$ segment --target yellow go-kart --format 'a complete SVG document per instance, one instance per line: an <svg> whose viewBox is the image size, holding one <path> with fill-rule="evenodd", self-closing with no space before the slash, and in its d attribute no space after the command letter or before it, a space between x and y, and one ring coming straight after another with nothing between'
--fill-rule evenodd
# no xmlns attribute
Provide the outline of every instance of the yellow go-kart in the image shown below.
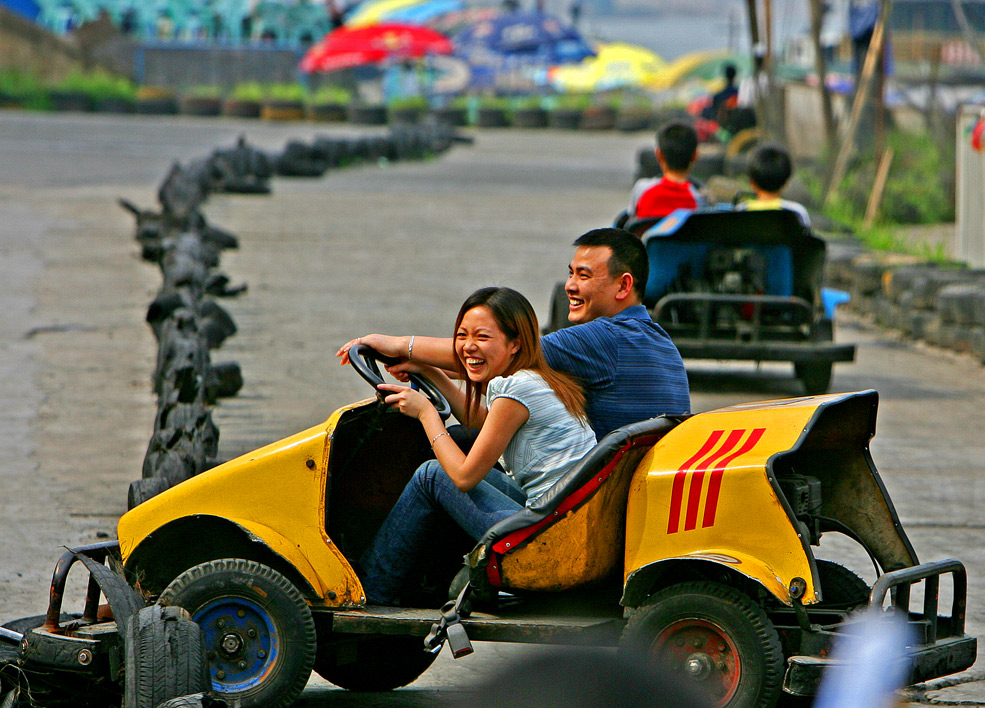
<svg viewBox="0 0 985 708"><path fill-rule="evenodd" d="M867 445L874 434L878 393L865 391L736 405L687 417L658 417L609 433L580 464L539 500L457 551L469 554L452 602L421 607L369 607L352 561L359 558L415 469L431 455L420 424L370 399L342 407L323 423L207 471L139 505L121 518L117 532L126 576L146 597L185 608L204 630L212 687L236 705L275 708L293 703L313 669L334 684L356 690L385 690L408 684L426 670L446 640L455 656L470 652L469 640L595 645L647 652L708 693L719 708L772 707L783 694L811 695L832 642L858 609L872 604L906 618L915 628L909 681L917 682L963 670L975 661L976 639L965 634L966 569L955 559L920 564L876 470ZM824 533L844 533L863 547L880 573L873 587L841 565L816 558L813 550ZM376 384L380 356L361 346L349 352L361 375ZM942 576L950 576L950 614L939 615L937 593ZM923 603L910 609L910 587L924 583ZM456 568L437 579L448 585Z"/></svg>

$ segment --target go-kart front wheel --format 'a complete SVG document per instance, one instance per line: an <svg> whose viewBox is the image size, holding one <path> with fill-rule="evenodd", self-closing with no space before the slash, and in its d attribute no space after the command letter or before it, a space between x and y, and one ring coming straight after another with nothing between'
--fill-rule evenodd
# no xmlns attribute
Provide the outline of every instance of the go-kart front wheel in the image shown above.
<svg viewBox="0 0 985 708"><path fill-rule="evenodd" d="M244 708L286 708L295 702L308 680L315 660L316 642L315 625L309 609L297 588L279 572L255 562L239 559L222 559L201 564L182 573L164 591L159 599L160 604L185 607L204 632L212 688L228 701Z"/></svg>
<svg viewBox="0 0 985 708"><path fill-rule="evenodd" d="M684 687L691 687L706 695L715 708L772 708L780 696L783 676L784 660L778 634L761 607L745 594L731 587L713 582L687 582L657 592L635 611L625 627L622 642L623 650L644 652L657 664L669 668L674 675L681 677Z"/></svg>

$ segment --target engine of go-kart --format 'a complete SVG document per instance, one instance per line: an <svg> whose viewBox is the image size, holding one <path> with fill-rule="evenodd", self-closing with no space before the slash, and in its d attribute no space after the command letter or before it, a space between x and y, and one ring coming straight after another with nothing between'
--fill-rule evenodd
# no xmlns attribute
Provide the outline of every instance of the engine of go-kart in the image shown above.
<svg viewBox="0 0 985 708"><path fill-rule="evenodd" d="M726 294L763 294L766 289L766 258L759 252L754 249L744 248L719 248L709 251L706 269L709 291Z"/></svg>
<svg viewBox="0 0 985 708"><path fill-rule="evenodd" d="M777 482L795 517L807 527L812 545L817 545L821 539L820 518L822 503L822 483L817 477L799 474L789 474L777 478Z"/></svg>

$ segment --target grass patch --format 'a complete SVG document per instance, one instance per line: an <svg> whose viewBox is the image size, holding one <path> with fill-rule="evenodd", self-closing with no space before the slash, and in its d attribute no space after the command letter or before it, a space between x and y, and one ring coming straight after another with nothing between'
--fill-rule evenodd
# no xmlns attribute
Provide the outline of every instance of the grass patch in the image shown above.
<svg viewBox="0 0 985 708"><path fill-rule="evenodd" d="M894 130L887 136L887 147L893 150L893 159L882 200L872 226L866 228L863 221L880 159L871 148L855 156L838 188L822 209L825 216L850 228L865 246L873 250L897 252L916 256L926 260L942 264L950 261L943 245L911 244L900 233L908 226L954 222L955 212L955 162L953 141L935 141L930 135ZM814 204L824 204L824 178L817 166L807 165L798 170L798 177L810 193Z"/></svg>

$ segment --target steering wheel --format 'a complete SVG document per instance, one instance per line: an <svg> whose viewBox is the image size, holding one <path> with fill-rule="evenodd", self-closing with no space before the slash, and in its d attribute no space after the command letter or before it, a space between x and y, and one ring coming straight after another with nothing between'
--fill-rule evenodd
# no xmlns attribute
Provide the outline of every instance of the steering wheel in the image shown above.
<svg viewBox="0 0 985 708"><path fill-rule="evenodd" d="M358 374L373 387L380 401L385 397L376 387L385 382L379 369L378 362L387 365L394 365L400 363L401 359L394 357L384 356L366 345L356 344L351 347L348 353L351 364ZM442 420L446 420L451 414L451 408L449 402L436 386L420 374L412 373L409 376L411 382L425 395L434 406Z"/></svg>

